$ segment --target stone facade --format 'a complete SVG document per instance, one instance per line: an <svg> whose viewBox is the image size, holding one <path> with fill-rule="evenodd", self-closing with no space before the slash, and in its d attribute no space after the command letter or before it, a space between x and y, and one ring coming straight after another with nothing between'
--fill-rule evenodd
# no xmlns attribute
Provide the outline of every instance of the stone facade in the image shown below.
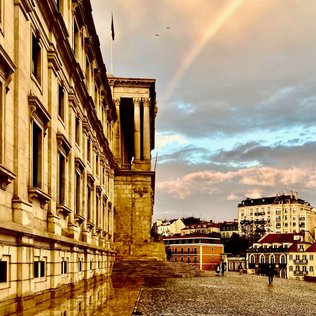
<svg viewBox="0 0 316 316"><path fill-rule="evenodd" d="M92 18L90 0L18 0L13 1L0 1L0 311L1 315L28 308L40 301L61 295L65 292L110 275L116 253L114 241L117 234L119 246L126 231L134 238L126 244L140 244L141 253L146 254L146 249L141 244L149 241L154 191L154 172L150 170L150 151L154 145L154 113L146 114L155 108L153 80L149 80L151 88L145 88L146 96L152 99L151 104L144 100L144 108L140 109L145 127L134 138L129 133L123 137L130 147L142 149L144 154L136 157L132 168L126 170L124 149L120 129L128 132L131 123L129 119L122 121L112 98L113 88L109 84L99 45L99 41ZM130 228L124 226L124 215L126 221ZM149 249L154 253L154 246Z"/></svg>
<svg viewBox="0 0 316 316"><path fill-rule="evenodd" d="M115 195L116 199L115 214L115 243L118 256L145 256L152 255L153 246L150 242L150 233L153 213L155 173L151 165L151 151L154 147L154 142L155 120L157 110L156 106L155 83L154 79L124 78L108 77L116 107L118 118L114 127L114 146L115 160L119 167L115 173ZM159 244L157 250L159 247L160 257L164 257L164 251L163 244Z"/></svg>

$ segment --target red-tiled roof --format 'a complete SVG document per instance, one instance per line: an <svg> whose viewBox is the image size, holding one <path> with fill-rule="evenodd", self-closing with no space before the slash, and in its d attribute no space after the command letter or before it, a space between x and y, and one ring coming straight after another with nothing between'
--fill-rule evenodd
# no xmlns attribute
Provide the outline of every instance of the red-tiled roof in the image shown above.
<svg viewBox="0 0 316 316"><path fill-rule="evenodd" d="M274 233L270 234L269 234L261 238L258 242L259 243L279 243L294 242L294 236L298 235L300 234L290 233L278 233L272 234ZM301 234L300 236L302 236Z"/></svg>
<svg viewBox="0 0 316 316"><path fill-rule="evenodd" d="M311 245L306 251L307 252L316 252L316 243L315 243Z"/></svg>

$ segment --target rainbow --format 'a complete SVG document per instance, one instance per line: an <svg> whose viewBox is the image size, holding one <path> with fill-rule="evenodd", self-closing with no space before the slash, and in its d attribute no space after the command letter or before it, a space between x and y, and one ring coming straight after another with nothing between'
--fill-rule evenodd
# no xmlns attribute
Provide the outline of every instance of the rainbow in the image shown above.
<svg viewBox="0 0 316 316"><path fill-rule="evenodd" d="M240 7L246 0L230 0L227 4L222 10L216 19L211 21L207 27L205 32L201 34L201 36L183 58L181 63L177 70L171 78L164 95L163 94L162 101L167 102L172 94L179 81L195 59L203 49L206 44L215 36L222 27Z"/></svg>

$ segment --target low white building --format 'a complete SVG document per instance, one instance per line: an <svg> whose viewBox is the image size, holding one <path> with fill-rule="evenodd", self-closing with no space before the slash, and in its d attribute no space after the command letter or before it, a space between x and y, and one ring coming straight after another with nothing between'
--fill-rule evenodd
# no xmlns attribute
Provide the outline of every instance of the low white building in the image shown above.
<svg viewBox="0 0 316 316"><path fill-rule="evenodd" d="M186 226L180 218L179 219L169 220L162 220L158 219L156 223L155 222L157 229L157 234L163 236L172 236L178 234L180 234L182 229Z"/></svg>

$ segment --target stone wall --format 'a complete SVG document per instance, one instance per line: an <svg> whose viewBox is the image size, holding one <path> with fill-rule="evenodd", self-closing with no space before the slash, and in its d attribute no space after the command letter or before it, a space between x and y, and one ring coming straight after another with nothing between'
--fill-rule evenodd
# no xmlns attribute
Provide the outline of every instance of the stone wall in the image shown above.
<svg viewBox="0 0 316 316"><path fill-rule="evenodd" d="M153 193L152 186L154 173L150 172L122 171L115 176L115 199L116 203L115 216L115 242L118 255L132 255L132 247L135 251L135 245L140 245L147 244L150 240L150 233L153 210ZM150 250L148 254L150 256Z"/></svg>

